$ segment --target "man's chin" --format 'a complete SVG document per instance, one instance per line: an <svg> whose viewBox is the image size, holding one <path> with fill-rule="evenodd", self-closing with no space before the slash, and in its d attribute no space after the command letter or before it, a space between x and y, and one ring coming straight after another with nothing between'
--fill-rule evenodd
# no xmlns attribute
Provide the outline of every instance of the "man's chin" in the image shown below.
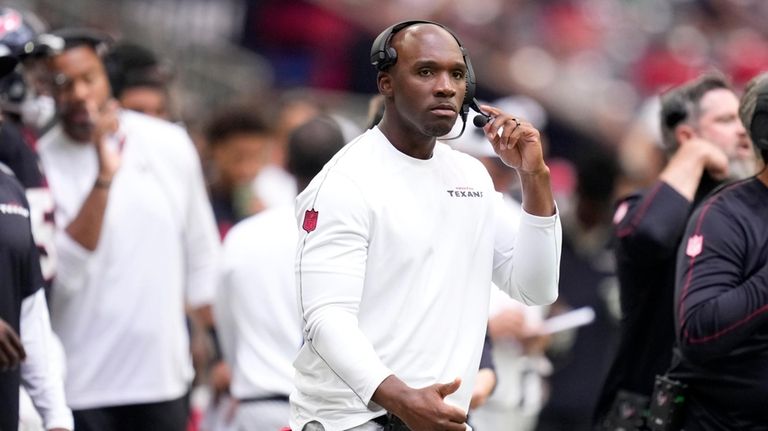
<svg viewBox="0 0 768 431"><path fill-rule="evenodd" d="M739 160L732 160L729 164L729 171L728 175L729 179L734 180L739 180L747 178L752 176L757 173L757 162L753 159L741 159Z"/></svg>
<svg viewBox="0 0 768 431"><path fill-rule="evenodd" d="M63 119L63 128L66 134L75 141L79 142L84 143L90 142L92 136L93 130L93 126L89 123L69 122Z"/></svg>
<svg viewBox="0 0 768 431"><path fill-rule="evenodd" d="M425 130L428 136L436 137L438 138L450 135L458 134L458 132L452 134L453 126L456 122L454 117L454 121L449 121L431 124L426 127Z"/></svg>

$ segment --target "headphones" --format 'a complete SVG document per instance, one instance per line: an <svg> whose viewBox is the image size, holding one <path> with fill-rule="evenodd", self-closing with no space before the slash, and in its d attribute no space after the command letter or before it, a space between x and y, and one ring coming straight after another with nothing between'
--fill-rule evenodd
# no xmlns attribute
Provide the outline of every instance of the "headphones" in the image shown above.
<svg viewBox="0 0 768 431"><path fill-rule="evenodd" d="M753 144L762 152L768 151L768 81L767 81L760 84L757 90L757 92L755 108L750 125L750 135L753 141Z"/></svg>
<svg viewBox="0 0 768 431"><path fill-rule="evenodd" d="M469 58L462 43L456 34L445 26L437 22L425 20L409 20L397 23L387 28L375 39L371 48L370 57L371 64L379 71L384 71L395 64L397 60L397 52L391 45L391 40L396 33L410 26L418 24L431 24L442 28L452 35L458 44L466 67L466 90L460 111L460 116L465 124L470 107L479 112L481 112L475 99L476 87L476 81L474 71Z"/></svg>

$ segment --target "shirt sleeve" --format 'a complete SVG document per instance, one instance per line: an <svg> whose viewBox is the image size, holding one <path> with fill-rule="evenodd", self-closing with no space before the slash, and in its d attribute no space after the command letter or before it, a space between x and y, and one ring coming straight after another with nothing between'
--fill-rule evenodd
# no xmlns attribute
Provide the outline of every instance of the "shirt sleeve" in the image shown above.
<svg viewBox="0 0 768 431"><path fill-rule="evenodd" d="M189 167L186 181L190 189L187 204L187 216L184 232L184 242L187 274L186 281L187 301L193 308L212 303L215 293L220 241L212 209L205 186L200 162L193 145L185 133L182 134L186 143L185 147L189 161Z"/></svg>
<svg viewBox="0 0 768 431"><path fill-rule="evenodd" d="M27 298L22 302L21 325L21 337L27 356L21 367L21 375L22 381L44 423L46 429L61 428L72 430L74 425L72 414L65 401L63 382L63 356L55 349L57 341L51 329L48 310L43 290L39 289L36 294Z"/></svg>
<svg viewBox="0 0 768 431"><path fill-rule="evenodd" d="M306 190L299 198L297 205L297 216L300 232L296 263L298 295L303 322L305 339L316 353L351 389L365 404L369 404L374 392L385 378L393 373L381 361L370 342L358 326L358 312L363 290L370 227L369 214L363 196L352 180L338 174L327 176L321 186Z"/></svg>
<svg viewBox="0 0 768 431"><path fill-rule="evenodd" d="M630 257L637 257L645 261L651 258L662 260L674 258L680 236L684 230L686 222L691 206L691 202L663 181L659 181L644 194L631 196L618 204L615 216L615 231L619 247Z"/></svg>
<svg viewBox="0 0 768 431"><path fill-rule="evenodd" d="M511 297L527 305L541 305L553 303L557 297L562 247L562 229L557 208L555 215L546 217L535 216L523 211L517 227L509 221L511 216L499 197L496 207L496 234L494 254L493 282Z"/></svg>
<svg viewBox="0 0 768 431"><path fill-rule="evenodd" d="M679 345L684 355L702 360L713 360L729 354L768 322L768 266L763 266L750 275L745 275L745 267L750 251L748 232L726 209L719 206L705 204L691 217L678 254L676 282L676 326Z"/></svg>

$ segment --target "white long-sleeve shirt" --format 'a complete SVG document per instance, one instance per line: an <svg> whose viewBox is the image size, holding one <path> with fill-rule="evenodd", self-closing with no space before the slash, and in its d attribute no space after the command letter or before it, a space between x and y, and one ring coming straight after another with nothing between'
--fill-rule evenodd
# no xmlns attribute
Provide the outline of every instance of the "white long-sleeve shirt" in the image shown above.
<svg viewBox="0 0 768 431"><path fill-rule="evenodd" d="M22 302L21 315L21 340L27 355L25 360L21 365L21 375L22 383L42 419L46 429L60 428L71 430L75 427L71 411L67 406L64 394L61 353L56 349L56 342L50 324L49 314L45 298L44 289L39 289L37 293L27 298Z"/></svg>
<svg viewBox="0 0 768 431"><path fill-rule="evenodd" d="M523 213L518 228L511 220L484 167L477 160L438 143L430 160L414 159L398 151L376 127L342 149L297 199L297 219L301 230L296 265L300 311L304 321L305 342L295 362L297 390L291 395L291 429L301 429L305 423L316 419L328 429L349 429L383 413L370 399L384 378L393 373L413 388L463 378L459 391L446 397L446 401L467 410L481 354L488 313L489 287L492 280L512 297L526 304L549 304L556 299L560 257L561 229L558 215L543 218Z"/></svg>
<svg viewBox="0 0 768 431"><path fill-rule="evenodd" d="M232 369L231 395L239 399L280 395L288 396L293 390L293 361L302 343L302 333L300 319L297 313L294 266L296 242L298 237L292 206L278 206L264 211L240 222L229 231L224 241L219 282L214 309L218 334L225 359Z"/></svg>
<svg viewBox="0 0 768 431"><path fill-rule="evenodd" d="M67 362L66 395L71 408L80 409L171 400L180 397L187 391L192 372L184 310L186 304L195 307L211 303L214 295L219 241L197 154L186 132L178 126L137 113L125 111L120 114L115 148L121 152L121 165L111 185L98 246L94 251L88 251L68 235L65 229L76 216L92 188L99 170L95 145L73 142L58 125L39 140L39 151L56 205L56 244L60 259L51 302L51 324L64 345Z"/></svg>

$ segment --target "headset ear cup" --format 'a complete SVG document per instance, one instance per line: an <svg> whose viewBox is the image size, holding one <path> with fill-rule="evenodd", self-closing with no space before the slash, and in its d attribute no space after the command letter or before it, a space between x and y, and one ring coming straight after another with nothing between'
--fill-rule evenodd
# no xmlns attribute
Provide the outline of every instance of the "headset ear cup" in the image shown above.
<svg viewBox="0 0 768 431"><path fill-rule="evenodd" d="M471 62L465 51L462 46L462 54L467 68L466 75L466 89L465 96L463 102L462 111L468 112L469 107L473 102L475 98L476 92L476 84L474 72Z"/></svg>
<svg viewBox="0 0 768 431"><path fill-rule="evenodd" d="M397 59L397 51L392 47L387 47L386 52L386 62L387 66L396 64Z"/></svg>

